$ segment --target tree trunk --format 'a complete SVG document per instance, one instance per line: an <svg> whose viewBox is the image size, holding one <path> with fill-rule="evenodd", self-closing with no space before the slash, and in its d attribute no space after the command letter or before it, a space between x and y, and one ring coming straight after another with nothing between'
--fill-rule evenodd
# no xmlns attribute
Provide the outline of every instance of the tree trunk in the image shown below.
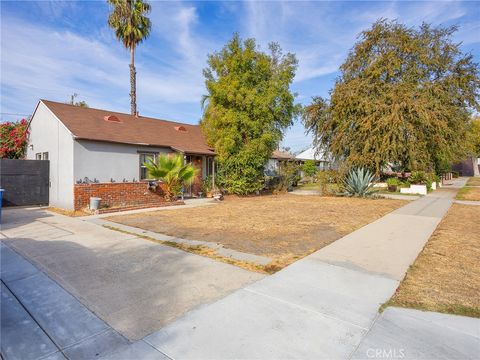
<svg viewBox="0 0 480 360"><path fill-rule="evenodd" d="M131 101L131 112L132 116L137 114L136 95L136 72L134 62L134 56L135 48L131 46L130 51L131 58L130 67L130 79L131 89L130 93Z"/></svg>

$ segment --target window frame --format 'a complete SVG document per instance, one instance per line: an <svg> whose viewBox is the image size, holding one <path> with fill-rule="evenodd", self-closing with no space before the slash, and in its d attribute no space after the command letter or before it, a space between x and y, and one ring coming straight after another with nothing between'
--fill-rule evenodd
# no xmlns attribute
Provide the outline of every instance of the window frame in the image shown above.
<svg viewBox="0 0 480 360"><path fill-rule="evenodd" d="M156 163L158 160L159 153L158 152L138 151L139 159L139 180L142 181L152 181L157 180L159 179L150 178L152 179L146 178L142 178L142 171L144 168L147 172L147 177L148 175L148 169L143 164L147 161L142 162L142 156L153 156L153 161Z"/></svg>

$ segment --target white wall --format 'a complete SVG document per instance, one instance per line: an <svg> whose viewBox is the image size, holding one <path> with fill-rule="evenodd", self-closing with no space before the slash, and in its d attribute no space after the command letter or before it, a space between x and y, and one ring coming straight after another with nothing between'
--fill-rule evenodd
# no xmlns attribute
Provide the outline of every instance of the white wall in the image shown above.
<svg viewBox="0 0 480 360"><path fill-rule="evenodd" d="M269 159L264 168L264 174L270 174L270 175L278 173L279 169L279 161L276 159Z"/></svg>
<svg viewBox="0 0 480 360"><path fill-rule="evenodd" d="M74 182L87 177L91 180L97 179L100 182L110 182L112 178L116 182L121 182L125 179L130 182L134 179L138 181L140 176L140 157L139 152L145 152L168 153L173 151L169 148L157 148L140 146L83 140L76 140L74 144Z"/></svg>
<svg viewBox="0 0 480 360"><path fill-rule="evenodd" d="M66 209L73 209L73 139L71 134L66 128L44 104L40 102L30 123L29 144L27 148L27 159L35 159L35 154L38 153L48 152L50 164L50 178L49 201L50 206L53 206Z"/></svg>

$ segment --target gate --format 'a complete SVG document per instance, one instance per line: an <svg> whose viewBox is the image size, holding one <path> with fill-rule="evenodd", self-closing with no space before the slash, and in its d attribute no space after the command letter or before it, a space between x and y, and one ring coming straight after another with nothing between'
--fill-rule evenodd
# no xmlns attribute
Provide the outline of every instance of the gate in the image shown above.
<svg viewBox="0 0 480 360"><path fill-rule="evenodd" d="M49 160L28 160L6 159L0 159L0 188L4 189L3 198L3 206L48 205L49 201Z"/></svg>

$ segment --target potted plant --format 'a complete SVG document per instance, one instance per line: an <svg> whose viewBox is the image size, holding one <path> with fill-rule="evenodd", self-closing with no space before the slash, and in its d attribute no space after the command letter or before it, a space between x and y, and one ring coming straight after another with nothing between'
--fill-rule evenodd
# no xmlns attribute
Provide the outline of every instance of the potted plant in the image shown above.
<svg viewBox="0 0 480 360"><path fill-rule="evenodd" d="M425 172L421 171L415 171L410 174L408 181L411 185L410 184L410 188L403 188L401 189L401 193L405 193L425 195L428 193L427 184L431 184L430 183Z"/></svg>
<svg viewBox="0 0 480 360"><path fill-rule="evenodd" d="M401 183L399 179L395 177L391 177L393 178L388 178L386 181L388 187L388 191L391 192L396 192L399 185L401 185Z"/></svg>
<svg viewBox="0 0 480 360"><path fill-rule="evenodd" d="M213 197L213 189L212 178L210 175L205 178L205 179L202 180L202 187L201 185L202 193L206 195L205 196L209 198Z"/></svg>

